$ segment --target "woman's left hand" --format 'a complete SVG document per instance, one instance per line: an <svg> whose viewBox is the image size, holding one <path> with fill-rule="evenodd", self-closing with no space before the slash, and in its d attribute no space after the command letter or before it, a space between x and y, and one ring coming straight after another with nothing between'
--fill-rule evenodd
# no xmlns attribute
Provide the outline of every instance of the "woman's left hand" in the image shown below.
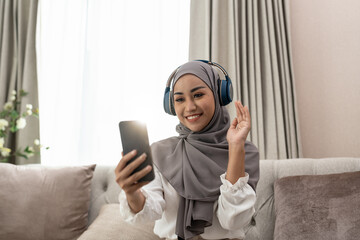
<svg viewBox="0 0 360 240"><path fill-rule="evenodd" d="M233 121L231 124L229 129L227 133L227 140L229 144L244 144L251 127L251 123L250 114L248 109L246 105L244 108L240 101L235 101L234 103L236 108L237 116Z"/></svg>

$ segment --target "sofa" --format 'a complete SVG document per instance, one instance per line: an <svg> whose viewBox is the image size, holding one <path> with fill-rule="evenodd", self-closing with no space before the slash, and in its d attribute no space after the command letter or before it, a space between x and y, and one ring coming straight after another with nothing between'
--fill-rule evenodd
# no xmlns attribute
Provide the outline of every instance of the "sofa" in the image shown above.
<svg viewBox="0 0 360 240"><path fill-rule="evenodd" d="M257 198L254 215L246 229L246 239L258 239L262 240L273 239L359 239L360 233L360 197L360 158L329 158L315 159L304 158L300 159L268 160L260 160L260 178L256 190ZM80 240L118 239L122 240L139 239L159 239L152 231L154 223L150 222L144 225L132 225L122 220L119 215L118 195L121 189L115 181L114 166L93 166L94 170L90 180L88 212L83 216L87 218L86 227L81 229L76 238ZM16 239L14 238L6 238L6 233L1 228L3 223L0 219L0 239Z"/></svg>

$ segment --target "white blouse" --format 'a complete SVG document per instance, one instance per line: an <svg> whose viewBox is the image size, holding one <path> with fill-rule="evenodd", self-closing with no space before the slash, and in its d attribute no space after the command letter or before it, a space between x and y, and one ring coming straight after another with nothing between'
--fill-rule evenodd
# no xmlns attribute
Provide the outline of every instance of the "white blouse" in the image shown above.
<svg viewBox="0 0 360 240"><path fill-rule="evenodd" d="M220 195L214 205L212 226L205 228L201 237L205 239L245 238L245 228L249 225L252 216L255 211L254 206L256 199L256 193L248 183L249 176L246 172L246 176L241 178L233 185L229 181L225 179L225 173L220 176L222 183L220 190ZM121 191L119 195L120 211L121 216L126 222L135 223L147 222L151 220L155 221L154 233L161 238L172 239L177 239L175 232L177 213L179 202L179 196L175 189L171 186L154 165L155 175L155 179L141 189L146 199L144 207L139 213L135 214L131 211L128 205L125 192Z"/></svg>

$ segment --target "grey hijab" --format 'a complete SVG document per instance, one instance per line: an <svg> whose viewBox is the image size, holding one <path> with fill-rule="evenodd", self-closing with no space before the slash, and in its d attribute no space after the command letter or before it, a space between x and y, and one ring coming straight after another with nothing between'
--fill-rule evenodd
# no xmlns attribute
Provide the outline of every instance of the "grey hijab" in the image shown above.
<svg viewBox="0 0 360 240"><path fill-rule="evenodd" d="M162 174L174 188L180 197L176 226L176 234L180 237L186 239L196 236L204 232L204 228L212 225L213 211L214 203L219 197L221 184L220 175L226 172L228 160L228 144L226 138L227 131L230 125L229 115L225 107L220 106L217 81L219 77L218 73L208 64L198 61L191 61L181 66L174 77L172 88L180 77L186 74L192 74L198 77L207 84L213 92L215 100L215 112L211 121L204 129L199 132L193 132L182 124L180 123L175 127L180 136L166 139L152 144L152 152L154 163ZM245 142L245 170L250 176L248 184L255 190L259 177L259 156L257 148L250 142Z"/></svg>

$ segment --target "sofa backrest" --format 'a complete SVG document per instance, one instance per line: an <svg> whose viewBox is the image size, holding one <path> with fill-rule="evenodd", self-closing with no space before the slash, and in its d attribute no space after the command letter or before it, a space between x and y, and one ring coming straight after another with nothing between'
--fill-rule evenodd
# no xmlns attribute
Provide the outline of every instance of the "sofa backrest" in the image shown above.
<svg viewBox="0 0 360 240"><path fill-rule="evenodd" d="M274 197L274 182L282 177L298 175L315 175L337 173L345 172L360 171L360 158L334 158L308 159L265 160L260 160L260 179L256 188L257 200L255 206L255 213L250 225L246 230L246 240L258 239L263 240L273 239L273 235L275 224ZM97 166L92 181L91 200L89 214L89 226L97 216L101 207L105 204L114 203L118 203L118 195L120 192L120 188L115 181L114 166Z"/></svg>
<svg viewBox="0 0 360 240"><path fill-rule="evenodd" d="M96 166L94 174L92 181L91 190L91 198L89 214L89 219L88 226L92 223L98 215L100 210L103 205L111 203L118 203L118 196L120 192L120 186L116 183L115 178L115 174L114 172L115 166Z"/></svg>
<svg viewBox="0 0 360 240"><path fill-rule="evenodd" d="M333 158L311 159L305 159L268 160L260 160L260 179L256 188L257 199L255 207L255 213L246 234L246 240L260 239L261 240L269 240L273 238L275 223L274 196L274 182L282 177L300 175L317 175L337 173L347 172L360 171L360 158Z"/></svg>

